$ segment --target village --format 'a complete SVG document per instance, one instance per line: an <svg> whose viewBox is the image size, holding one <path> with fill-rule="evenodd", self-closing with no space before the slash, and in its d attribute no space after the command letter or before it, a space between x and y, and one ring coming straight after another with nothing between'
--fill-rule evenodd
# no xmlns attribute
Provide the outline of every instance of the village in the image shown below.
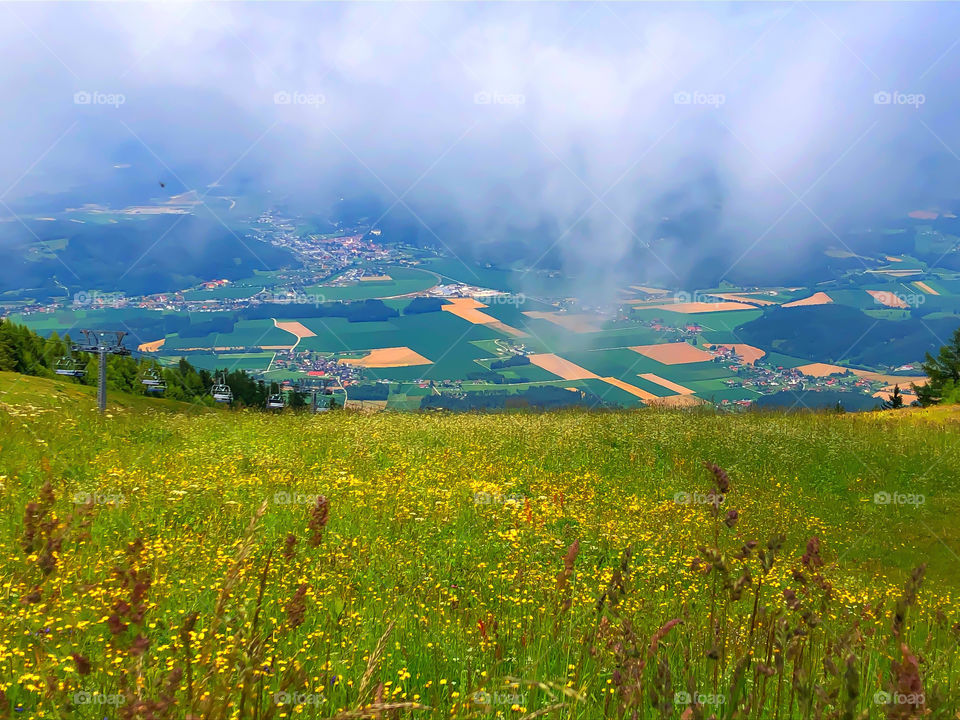
<svg viewBox="0 0 960 720"><path fill-rule="evenodd" d="M252 345L247 337L231 343L228 328L215 327L221 317L244 312L268 321L284 316L283 305L321 305L360 298L404 299L427 298L454 303L473 299L481 307L500 304L549 303L553 310L524 313L531 317L539 315L576 333L592 333L603 327L610 331L652 330L659 343L685 343L710 353L703 358L724 368L711 385L695 390L701 399L729 410L747 409L770 395L838 392L854 393L860 397L886 399L897 381L908 403L914 399L908 377L901 382L889 375L816 363L787 365L770 359L764 351L742 344L724 345L708 341L712 330L701 319L670 312L653 314L651 310L679 308L676 302L665 308L655 305L664 302L670 291L642 286L631 286L632 299L589 308L575 297L535 298L457 281L429 271L431 252L383 243L379 228L340 228L330 233L317 233L301 219L288 218L271 209L248 221L250 239L288 249L299 265L242 279L217 278L199 283L193 287L135 297L116 292L84 291L58 301L19 307L21 316L54 314L62 310L85 311L130 310L191 315L210 314L212 319L199 321L209 326L204 341L181 343L176 352L198 360L215 352L267 356L255 373L334 378L345 387L388 382L389 374L353 361L356 353L333 353L313 348ZM422 388L459 392L520 383L523 374L499 376L481 363L469 363L452 376L411 380ZM495 341L498 354L526 356L542 352L538 343L524 344L506 336ZM469 323L484 323L516 335L519 331L472 307L460 312ZM414 287L396 283L398 272L426 276L428 282ZM677 292L672 297L701 298L701 304L720 302L721 297ZM156 353L163 343L150 336L139 347ZM884 372L917 372L913 365Z"/></svg>
<svg viewBox="0 0 960 720"><path fill-rule="evenodd" d="M374 241L382 235L379 229L358 228L325 234L317 233L303 233L298 230L295 220L281 217L274 211L266 211L258 217L253 232L253 238L289 250L312 274L306 276L298 275L297 280L305 285L322 281L361 263L375 263L404 264L408 259L406 254L389 246L378 244ZM356 268L348 271L342 279L346 281L351 279L345 276L356 272Z"/></svg>

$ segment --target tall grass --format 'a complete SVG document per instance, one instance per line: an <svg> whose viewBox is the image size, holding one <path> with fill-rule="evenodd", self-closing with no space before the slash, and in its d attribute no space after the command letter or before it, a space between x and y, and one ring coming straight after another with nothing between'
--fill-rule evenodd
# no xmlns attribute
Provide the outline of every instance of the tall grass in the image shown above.
<svg viewBox="0 0 960 720"><path fill-rule="evenodd" d="M194 416L119 409L105 419L79 405L65 411L11 404L0 413L0 473L6 507L0 528L0 712L12 717L87 718L473 717L658 718L954 717L957 710L956 471L960 442L947 414L715 416L674 412L514 414L492 416L336 415L315 418L237 413Z"/></svg>

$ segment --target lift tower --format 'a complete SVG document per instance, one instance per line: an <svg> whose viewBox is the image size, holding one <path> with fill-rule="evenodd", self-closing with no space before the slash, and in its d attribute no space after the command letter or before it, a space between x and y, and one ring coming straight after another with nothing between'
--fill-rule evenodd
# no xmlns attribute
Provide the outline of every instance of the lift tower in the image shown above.
<svg viewBox="0 0 960 720"><path fill-rule="evenodd" d="M320 377L312 377L308 379L300 379L297 385L297 389L306 396L310 396L310 402L309 407L312 414L328 411L331 407L333 391L333 382L337 379L330 376L322 376Z"/></svg>
<svg viewBox="0 0 960 720"><path fill-rule="evenodd" d="M122 331L80 330L86 340L72 345L72 350L76 352L86 352L98 355L98 385L97 398L99 411L104 414L106 407L106 363L107 355L130 355L130 350L123 346L122 342L126 332Z"/></svg>

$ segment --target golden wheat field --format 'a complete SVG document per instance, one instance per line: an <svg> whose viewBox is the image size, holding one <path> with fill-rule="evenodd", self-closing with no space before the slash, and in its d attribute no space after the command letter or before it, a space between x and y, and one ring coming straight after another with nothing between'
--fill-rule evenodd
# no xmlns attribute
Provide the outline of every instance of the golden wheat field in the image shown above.
<svg viewBox="0 0 960 720"><path fill-rule="evenodd" d="M0 387L0 480L5 505L0 540L0 716L23 718L605 718L955 717L958 707L957 502L958 416L938 409L900 414L739 415L673 411L474 415L329 413L325 416L202 411L145 401L112 407L102 419L60 383L33 379L30 393Z"/></svg>

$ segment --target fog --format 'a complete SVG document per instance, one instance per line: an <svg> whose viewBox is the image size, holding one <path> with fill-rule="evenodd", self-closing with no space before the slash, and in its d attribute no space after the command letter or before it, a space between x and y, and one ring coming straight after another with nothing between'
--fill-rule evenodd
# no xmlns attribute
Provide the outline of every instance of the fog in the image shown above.
<svg viewBox="0 0 960 720"><path fill-rule="evenodd" d="M842 247L849 229L875 226L918 208L954 209L960 175L956 37L960 8L946 4L438 4L274 4L10 5L0 6L2 59L0 215L9 216L67 193L114 207L194 189L203 194L246 195L318 215L361 213L391 234L444 248L458 257L561 269L581 279L585 292L601 299L621 279L682 285L692 278L765 277L830 243Z"/></svg>

